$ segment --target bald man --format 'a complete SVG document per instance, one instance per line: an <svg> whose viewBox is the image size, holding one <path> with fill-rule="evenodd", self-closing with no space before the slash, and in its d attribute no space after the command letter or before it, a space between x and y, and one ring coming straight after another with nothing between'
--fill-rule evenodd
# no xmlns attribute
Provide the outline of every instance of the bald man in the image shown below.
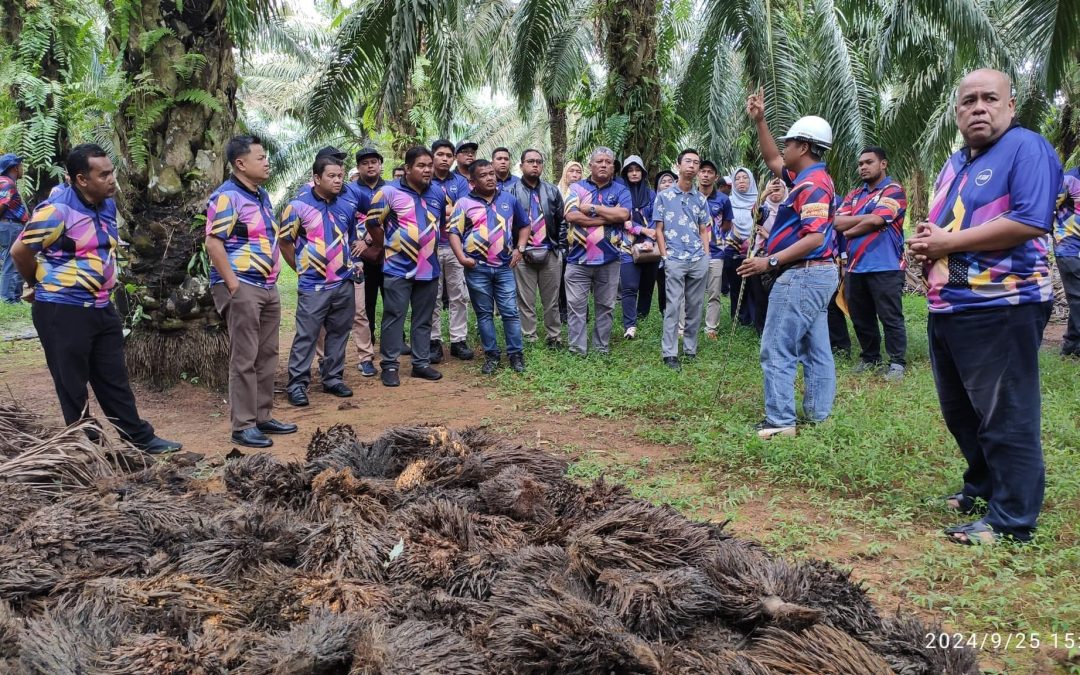
<svg viewBox="0 0 1080 675"><path fill-rule="evenodd" d="M967 461L962 490L943 499L947 507L963 515L985 512L979 520L945 529L950 540L962 544L991 544L1007 536L1023 542L1032 538L1044 493L1044 468L1040 437L1040 395L1038 354L1042 333L1051 311L1052 288L1047 258L1047 245L1063 171L1055 151L1043 137L1015 124L1015 101L1008 76L995 70L974 70L958 86L956 120L966 146L949 157L936 182L928 219L918 225L909 247L924 264L928 290L930 358L944 419Z"/></svg>

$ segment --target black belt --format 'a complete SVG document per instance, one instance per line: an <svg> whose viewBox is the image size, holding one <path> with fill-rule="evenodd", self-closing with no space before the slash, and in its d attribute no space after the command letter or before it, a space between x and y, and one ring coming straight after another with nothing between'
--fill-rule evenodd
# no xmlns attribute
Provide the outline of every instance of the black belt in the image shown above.
<svg viewBox="0 0 1080 675"><path fill-rule="evenodd" d="M795 262L785 266L787 269L798 268L806 268L824 265L835 265L834 261L830 259L824 260L803 260Z"/></svg>

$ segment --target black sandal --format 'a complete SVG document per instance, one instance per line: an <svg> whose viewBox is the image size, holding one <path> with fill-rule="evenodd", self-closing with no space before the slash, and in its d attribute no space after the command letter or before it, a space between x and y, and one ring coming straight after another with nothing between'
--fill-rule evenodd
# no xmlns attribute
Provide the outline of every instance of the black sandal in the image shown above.
<svg viewBox="0 0 1080 675"><path fill-rule="evenodd" d="M961 514L970 515L985 513L986 508L984 503L977 503L975 498L964 494L962 491L954 494L943 496L937 499L944 502L944 507L950 511Z"/></svg>

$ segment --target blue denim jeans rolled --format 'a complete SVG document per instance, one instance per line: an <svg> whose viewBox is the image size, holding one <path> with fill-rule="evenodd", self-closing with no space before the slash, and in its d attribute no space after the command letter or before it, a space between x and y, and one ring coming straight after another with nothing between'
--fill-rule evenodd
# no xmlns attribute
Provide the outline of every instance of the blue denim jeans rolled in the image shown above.
<svg viewBox="0 0 1080 675"><path fill-rule="evenodd" d="M767 423L778 426L795 426L796 420L795 382L798 364L803 364L805 390L803 402L804 415L812 421L823 421L831 414L836 388L835 366L829 340L827 307L839 283L838 271L835 265L820 265L811 267L788 269L776 280L769 295L769 308L761 340L760 359L764 376L765 409Z"/></svg>
<svg viewBox="0 0 1080 675"><path fill-rule="evenodd" d="M500 354L494 320L494 311L496 304L502 321L507 354L523 353L523 342L517 304L517 291L515 278L512 270L508 267L494 267L478 264L474 269L465 269L465 278L472 304L477 317L477 324L483 349L486 355L498 358Z"/></svg>

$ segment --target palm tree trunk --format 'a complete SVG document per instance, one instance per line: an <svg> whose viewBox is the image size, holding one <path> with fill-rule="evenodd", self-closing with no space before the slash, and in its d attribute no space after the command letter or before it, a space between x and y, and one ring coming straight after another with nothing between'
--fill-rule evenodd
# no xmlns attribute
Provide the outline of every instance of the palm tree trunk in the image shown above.
<svg viewBox="0 0 1080 675"><path fill-rule="evenodd" d="M144 0L140 13L132 18L124 47L124 70L134 83L148 74L160 91L134 94L123 106L125 114L120 117L118 154L126 160L119 173L120 209L125 221L120 234L130 245L120 308L130 320L138 316L127 344L127 360L132 375L162 386L174 383L184 374L211 386L224 383L227 371L228 339L210 296L202 246L206 200L211 190L222 181L225 167L224 146L234 130L236 115L236 81L232 41L224 28L224 5L210 0ZM175 101L177 94L194 91L212 98L217 105ZM164 101L167 109L146 129L147 110ZM167 26L172 32L153 42L151 32ZM188 69L202 60L196 54L206 59L201 68Z"/></svg>
<svg viewBox="0 0 1080 675"><path fill-rule="evenodd" d="M656 0L605 0L602 4L602 20L607 30L606 55L609 73L606 97L608 106L615 115L626 115L630 122L622 148L616 148L624 156L630 152L640 155L651 173L654 169L662 146L656 140L662 117L662 103L657 58L657 37L656 32L658 4Z"/></svg>
<svg viewBox="0 0 1080 675"><path fill-rule="evenodd" d="M561 177L561 172L564 165L568 141L567 118L565 103L556 101L553 97L545 96L545 101L547 109L552 153L550 167L551 175L557 182Z"/></svg>

